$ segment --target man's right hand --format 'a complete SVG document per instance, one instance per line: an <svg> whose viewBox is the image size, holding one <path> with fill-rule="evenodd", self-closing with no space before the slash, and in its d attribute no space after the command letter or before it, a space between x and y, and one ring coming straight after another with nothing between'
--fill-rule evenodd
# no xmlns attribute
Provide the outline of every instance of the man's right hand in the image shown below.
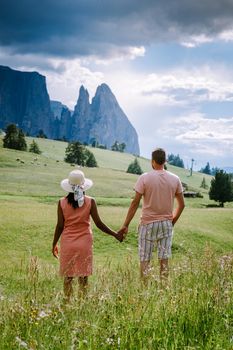
<svg viewBox="0 0 233 350"><path fill-rule="evenodd" d="M119 242L123 242L124 238L123 233L121 232L116 232L115 236L114 236Z"/></svg>
<svg viewBox="0 0 233 350"><path fill-rule="evenodd" d="M124 240L128 232L128 227L126 226L122 226L120 230L118 230L118 233L123 235L123 240Z"/></svg>

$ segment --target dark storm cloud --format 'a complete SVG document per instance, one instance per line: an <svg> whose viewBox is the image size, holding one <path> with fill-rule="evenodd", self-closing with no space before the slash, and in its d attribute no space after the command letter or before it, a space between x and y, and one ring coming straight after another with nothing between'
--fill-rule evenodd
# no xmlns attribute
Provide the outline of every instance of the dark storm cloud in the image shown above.
<svg viewBox="0 0 233 350"><path fill-rule="evenodd" d="M0 45L6 47L16 53L42 53L50 55L61 56L89 55L93 54L100 55L111 55L119 47L148 45L153 42L188 39L188 36L203 34L213 36L232 26L233 12L233 0L149 0L120 0L116 1L102 0L36 0L0 0Z"/></svg>

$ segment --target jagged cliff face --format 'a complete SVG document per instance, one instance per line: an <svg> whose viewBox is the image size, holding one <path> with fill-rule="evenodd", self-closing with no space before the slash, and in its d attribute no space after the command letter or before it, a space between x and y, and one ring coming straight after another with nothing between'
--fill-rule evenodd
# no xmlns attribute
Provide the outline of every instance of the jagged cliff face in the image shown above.
<svg viewBox="0 0 233 350"><path fill-rule="evenodd" d="M45 77L36 72L22 72L13 70L7 67L0 66L0 128L4 128L11 123L15 123L27 133L33 136L37 135L41 128L48 137L53 137L52 127L53 121L53 115L51 111L49 96L47 91Z"/></svg>
<svg viewBox="0 0 233 350"><path fill-rule="evenodd" d="M81 142L92 143L95 139L99 144L106 145L109 150L115 141L126 144L126 152L132 153L138 155L140 154L137 133L125 114L120 107L115 97L108 86L104 83L98 87L91 104L89 102L89 96L87 91L81 86L79 98L73 115L73 120L76 126L73 130L73 139L79 139Z"/></svg>
<svg viewBox="0 0 233 350"><path fill-rule="evenodd" d="M41 129L49 138L62 139L69 141L80 141L83 143L91 144L95 141L109 149L116 141L126 144L125 151L136 155L140 155L137 133L125 114L120 107L115 97L106 83L99 86L94 97L90 104L88 91L81 85L77 102L73 115L68 108L60 102L56 101L50 101L46 86L45 77L36 72L22 72L13 70L7 67L0 66L0 128L6 128L7 125L13 123L22 128L24 132L32 136L36 136Z"/></svg>
<svg viewBox="0 0 233 350"><path fill-rule="evenodd" d="M51 106L51 109L53 113L55 119L52 128L53 138L62 140L70 140L71 138L72 122L71 112L68 108L68 107L62 104L61 102L57 101L52 101L50 102Z"/></svg>
<svg viewBox="0 0 233 350"><path fill-rule="evenodd" d="M81 86L77 103L75 107L72 119L72 124L71 139L72 141L77 140L78 140L84 143L84 142L89 143L89 132L92 126L91 109L91 107L89 101L89 94L87 90L82 86Z"/></svg>

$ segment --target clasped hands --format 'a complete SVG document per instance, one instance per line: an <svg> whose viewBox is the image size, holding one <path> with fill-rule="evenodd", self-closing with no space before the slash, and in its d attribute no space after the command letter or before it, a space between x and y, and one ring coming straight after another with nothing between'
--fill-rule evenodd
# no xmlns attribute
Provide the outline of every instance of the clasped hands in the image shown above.
<svg viewBox="0 0 233 350"><path fill-rule="evenodd" d="M118 241L122 242L125 238L128 232L128 227L126 226L122 226L120 230L118 230L115 237Z"/></svg>

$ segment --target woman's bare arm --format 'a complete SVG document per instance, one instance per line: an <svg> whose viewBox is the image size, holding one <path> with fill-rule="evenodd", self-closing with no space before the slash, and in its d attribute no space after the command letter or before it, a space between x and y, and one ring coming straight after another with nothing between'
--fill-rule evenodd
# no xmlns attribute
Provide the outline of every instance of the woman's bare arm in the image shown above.
<svg viewBox="0 0 233 350"><path fill-rule="evenodd" d="M57 222L54 234L54 237L52 247L52 251L53 255L57 258L58 257L58 253L57 242L58 242L64 227L64 218L61 206L59 200L57 210Z"/></svg>
<svg viewBox="0 0 233 350"><path fill-rule="evenodd" d="M126 216L125 222L124 223L120 230L119 229L118 233L123 233L124 235L125 236L128 232L128 227L134 216L139 206L141 198L142 198L142 194L136 191L133 200L132 200Z"/></svg>
<svg viewBox="0 0 233 350"><path fill-rule="evenodd" d="M120 241L124 240L123 239L123 234L116 233L115 231L111 230L108 226L104 224L100 217L98 212L96 203L94 199L92 197L91 206L91 211L90 213L93 220L96 226L102 231L108 234L113 236Z"/></svg>

